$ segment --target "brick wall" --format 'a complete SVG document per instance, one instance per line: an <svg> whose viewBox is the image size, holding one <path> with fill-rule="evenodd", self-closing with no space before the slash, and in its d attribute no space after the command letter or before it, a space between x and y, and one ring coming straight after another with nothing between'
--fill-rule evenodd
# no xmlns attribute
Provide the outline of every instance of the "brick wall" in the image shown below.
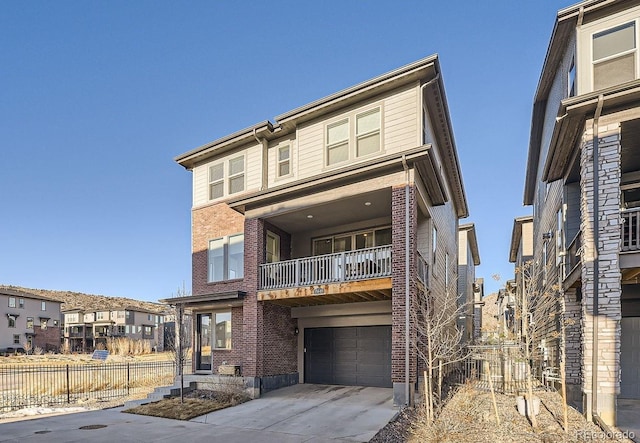
<svg viewBox="0 0 640 443"><path fill-rule="evenodd" d="M264 343L263 354L263 375L274 375L294 373L298 372L297 361L297 337L295 334L295 329L297 325L297 319L291 318L291 309L288 307L280 306L264 302L263 307L264 312L263 314L264 318L262 338Z"/></svg>
<svg viewBox="0 0 640 443"><path fill-rule="evenodd" d="M241 290L242 280L217 283L208 283L208 246L210 240L224 236L243 232L244 226L244 216L232 209L225 203L221 203L192 210L192 295L200 295L226 291Z"/></svg>
<svg viewBox="0 0 640 443"><path fill-rule="evenodd" d="M260 376L263 372L263 304L257 301L258 277L258 266L264 262L265 252L265 237L266 233L263 220L257 219L247 219L244 224L245 240L245 289L246 293L243 303L243 336L244 340L243 375L248 376Z"/></svg>
<svg viewBox="0 0 640 443"><path fill-rule="evenodd" d="M50 326L46 329L42 329L36 324L35 334L33 340L33 349L38 347L45 351L57 351L60 349L61 341L61 332L60 327L56 327Z"/></svg>
<svg viewBox="0 0 640 443"><path fill-rule="evenodd" d="M393 241L392 248L392 383L398 383L405 382L405 282L405 259L406 255L405 246L405 185L392 188L392 237ZM415 186L409 186L409 223L410 241L409 245L410 255L410 276L415 274L416 231L417 223L416 191ZM415 351L410 350L410 381L415 382L417 372ZM416 290L413 278L410 278L410 298L415 298ZM416 333L410 324L410 331ZM414 342L413 338L409 341Z"/></svg>

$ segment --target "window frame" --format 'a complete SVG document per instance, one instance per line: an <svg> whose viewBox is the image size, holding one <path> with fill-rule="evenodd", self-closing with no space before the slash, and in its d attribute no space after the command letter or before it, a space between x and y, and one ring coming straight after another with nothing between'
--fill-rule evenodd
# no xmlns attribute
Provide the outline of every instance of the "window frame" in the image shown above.
<svg viewBox="0 0 640 443"><path fill-rule="evenodd" d="M210 239L208 243L207 256L207 283L218 283L233 280L239 280L244 278L244 232ZM242 236L242 265L238 270L240 275L230 278L230 248L232 238ZM213 242L217 242L221 241L222 249L222 279L212 279L212 250L211 246Z"/></svg>
<svg viewBox="0 0 640 443"><path fill-rule="evenodd" d="M315 237L311 238L311 250L313 256L322 255L325 254L317 254L316 241L331 240L331 253L343 252L335 250L335 240L341 238L349 237L351 240L351 248L344 252L360 250L356 246L356 236L363 234L372 234L373 238L373 246L360 249L367 249L382 246L387 246L392 244L393 240L389 243L383 245L379 244L378 245L377 232L393 228L391 225L382 225L364 229L337 233L330 235Z"/></svg>
<svg viewBox="0 0 640 443"><path fill-rule="evenodd" d="M207 174L208 174L208 201L216 200L225 196L225 189L224 187L225 183L225 179L224 162L220 162L209 165ZM221 167L222 173L220 178L213 179L213 175L212 170L217 167ZM216 185L221 185L221 195L217 196L214 196L213 193L214 186L218 186Z"/></svg>
<svg viewBox="0 0 640 443"><path fill-rule="evenodd" d="M232 157L227 160L227 167L228 167L226 180L228 188L227 191L227 195L231 195L246 191L246 156L243 154L236 156ZM231 174L231 162L240 159L241 159L242 167L242 171ZM239 177L243 178L242 179L242 189L232 192L231 181Z"/></svg>
<svg viewBox="0 0 640 443"><path fill-rule="evenodd" d="M598 64L605 63L631 54L635 54L633 66L634 70L633 79L628 81L631 81L639 78L639 71L638 36L638 19L626 19L612 25L596 29L595 31L590 33L590 65L591 87L592 91L600 90L605 88L596 89L596 80L595 69ZM632 49L628 49L600 58L596 60L594 53L595 40L599 36L619 30L631 25L633 26L634 46Z"/></svg>
<svg viewBox="0 0 640 443"><path fill-rule="evenodd" d="M382 112L381 107L376 107L356 114L355 117L354 129L355 151L355 158L362 158L375 155L381 152L382 148ZM377 122L377 129L362 133L363 134L358 133L358 119L375 113L378 113ZM376 151L364 154L359 154L359 143L360 139L368 137L377 133L378 137L378 148Z"/></svg>
<svg viewBox="0 0 640 443"><path fill-rule="evenodd" d="M20 339L20 335L18 334L13 334L13 344L15 345L19 345L21 344Z"/></svg>
<svg viewBox="0 0 640 443"><path fill-rule="evenodd" d="M25 299L23 298L18 298L18 308L23 309L25 308Z"/></svg>
<svg viewBox="0 0 640 443"><path fill-rule="evenodd" d="M265 253L265 263L273 263L281 261L281 256L280 252L281 248L281 240L279 235L267 230L266 236ZM270 244L269 239L273 240L272 244L274 245L274 251L269 251L269 246Z"/></svg>
<svg viewBox="0 0 640 443"><path fill-rule="evenodd" d="M382 101L377 103L342 114L333 119L327 121L324 125L324 168L332 168L337 166L341 166L350 162L368 158L378 155L384 152L383 134L384 107ZM358 143L360 139L370 136L377 133L380 141L377 151L359 155L358 150ZM362 133L358 133L358 119L372 113L378 113L378 125L377 129ZM347 125L347 134L346 139L341 139L329 144L329 130L343 124ZM330 162L330 150L337 148L345 144L346 142L347 158L343 160L334 162Z"/></svg>
<svg viewBox="0 0 640 443"><path fill-rule="evenodd" d="M41 301L41 311L46 311L46 301Z"/></svg>
<svg viewBox="0 0 640 443"><path fill-rule="evenodd" d="M15 328L17 327L16 322L17 324L17 317L13 315L9 315L7 316L8 322L8 328Z"/></svg>
<svg viewBox="0 0 640 443"><path fill-rule="evenodd" d="M216 311L212 312L212 325L211 329L212 339L213 343L212 350L233 350L233 317L231 309L228 310L220 311ZM229 323L229 328L228 332L225 325L225 346L219 348L218 343L217 330L218 323L217 316L219 315L228 315L228 320L223 320ZM228 333L229 337L226 336Z"/></svg>
<svg viewBox="0 0 640 443"><path fill-rule="evenodd" d="M17 306L16 297L14 297L10 296L9 298L8 296L8 307L11 308L16 308Z"/></svg>
<svg viewBox="0 0 640 443"><path fill-rule="evenodd" d="M34 318L32 317L27 317L26 320L26 329L34 329Z"/></svg>
<svg viewBox="0 0 640 443"><path fill-rule="evenodd" d="M292 164L292 144L286 144L281 146L278 146L276 154L276 178L280 179L281 178L289 177L293 175ZM285 174L281 174L281 166L286 163L289 171ZM281 159L281 153L284 149L288 149L288 154L286 159Z"/></svg>

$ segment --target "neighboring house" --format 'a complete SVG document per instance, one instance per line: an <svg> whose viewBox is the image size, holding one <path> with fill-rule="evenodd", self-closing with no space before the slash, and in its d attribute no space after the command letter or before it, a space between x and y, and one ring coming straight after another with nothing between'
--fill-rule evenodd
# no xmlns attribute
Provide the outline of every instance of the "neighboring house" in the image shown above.
<svg viewBox="0 0 640 443"><path fill-rule="evenodd" d="M524 281L531 279L525 278L525 274L532 267L533 253L533 216L522 216L514 219L510 246L509 261L514 264L515 288L515 302L518 312L515 319L514 330L517 337L522 339L523 335L523 321L524 317L523 312L528 312L525 296L526 290Z"/></svg>
<svg viewBox="0 0 640 443"><path fill-rule="evenodd" d="M559 299L564 301L567 344L566 375L569 398L579 405L590 420L597 413L608 425L616 425L616 398L640 398L640 247L640 56L639 52L640 3L636 1L586 1L559 11L535 96L524 195L524 205L533 205L533 237L535 261L543 270L537 284L551 290L555 284L560 286ZM562 318L549 319L557 324Z"/></svg>
<svg viewBox="0 0 640 443"><path fill-rule="evenodd" d="M473 317L473 341L476 342L480 340L482 335L483 319L483 307L485 303L484 298L484 278L477 278L474 284L474 294Z"/></svg>
<svg viewBox="0 0 640 443"><path fill-rule="evenodd" d="M458 277L457 284L458 306L465 306L463 311L459 317L458 326L463 332L463 341L468 342L473 341L474 331L474 316L476 285L475 267L480 265L480 259L475 228L473 223L459 225L458 236Z"/></svg>
<svg viewBox="0 0 640 443"><path fill-rule="evenodd" d="M457 277L458 219L469 215L438 58L434 55L281 115L273 123L266 121L180 155L175 161L193 173L192 242L192 296L161 300L170 304L182 304L194 314L193 370L206 375L228 370L230 364L261 392L294 383L319 383L393 387L396 404L411 403L418 375L417 356L406 333L407 313L417 294L416 278L435 296L453 296Z"/></svg>
<svg viewBox="0 0 640 443"><path fill-rule="evenodd" d="M496 307L497 329L498 337L502 340L514 340L516 333L516 315L515 280L510 280L506 282L505 288L499 290L497 296L496 301L497 309Z"/></svg>
<svg viewBox="0 0 640 443"><path fill-rule="evenodd" d="M61 302L20 290L0 286L0 312L3 319L0 323L0 351L21 349L22 350L39 348L46 352L59 350L61 341L60 326L61 313L60 308Z"/></svg>
<svg viewBox="0 0 640 443"><path fill-rule="evenodd" d="M164 349L164 315L138 308L122 307L122 308L93 311L85 311L78 309L64 310L64 341L70 351L79 352L88 352L97 348L106 348L107 338L115 338L124 337L136 340L148 340L152 348L160 351Z"/></svg>

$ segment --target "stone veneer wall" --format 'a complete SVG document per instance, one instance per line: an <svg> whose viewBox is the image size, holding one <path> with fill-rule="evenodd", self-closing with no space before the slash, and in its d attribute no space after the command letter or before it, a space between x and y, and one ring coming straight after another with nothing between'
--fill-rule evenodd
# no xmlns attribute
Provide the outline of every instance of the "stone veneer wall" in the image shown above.
<svg viewBox="0 0 640 443"><path fill-rule="evenodd" d="M593 154L594 150L592 133L588 130L584 135L580 161L581 177L581 227L583 238L582 271L582 339L583 359L582 372L583 406L587 417L591 417L592 407L593 342L594 328L593 316L594 296L597 292L599 303L598 327L597 372L597 412L607 424L615 425L616 417L616 395L619 391L619 368L621 303L621 287L619 263L620 237L620 131L618 123L607 127L601 127L599 133L599 147L598 170L595 174L598 178L599 232L598 244L594 247L593 203L594 187ZM594 288L594 260L598 260L599 272L598 288Z"/></svg>

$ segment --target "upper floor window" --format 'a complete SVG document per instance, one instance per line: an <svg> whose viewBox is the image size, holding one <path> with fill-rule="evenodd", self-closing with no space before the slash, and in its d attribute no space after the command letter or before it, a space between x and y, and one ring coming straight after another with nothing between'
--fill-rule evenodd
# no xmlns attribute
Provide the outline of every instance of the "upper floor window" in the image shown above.
<svg viewBox="0 0 640 443"><path fill-rule="evenodd" d="M233 194L235 193L244 191L245 177L244 171L245 167L244 156L240 156L229 160L229 181L228 190L229 194Z"/></svg>
<svg viewBox="0 0 640 443"><path fill-rule="evenodd" d="M326 128L326 165L333 165L347 161L351 158L356 158L371 155L381 150L381 112L380 108L376 108L357 114L351 118L346 118L330 124Z"/></svg>
<svg viewBox="0 0 640 443"><path fill-rule="evenodd" d="M41 303L41 311L46 311L46 303L47 302L43 301Z"/></svg>
<svg viewBox="0 0 640 443"><path fill-rule="evenodd" d="M226 163L226 194L232 194L245 191L245 155L241 155L230 159ZM209 201L220 198L225 195L225 163L221 162L210 166L208 171L209 189Z"/></svg>
<svg viewBox="0 0 640 443"><path fill-rule="evenodd" d="M568 97L572 97L576 95L576 73L575 60L572 60L568 73L567 80L568 80L567 95Z"/></svg>
<svg viewBox="0 0 640 443"><path fill-rule="evenodd" d="M380 109L378 108L361 114L356 116L356 154L358 157L368 155L380 151Z"/></svg>
<svg viewBox="0 0 640 443"><path fill-rule="evenodd" d="M631 22L594 34L593 37L592 54L593 68L593 81L594 91L636 79L636 37L635 22Z"/></svg>
<svg viewBox="0 0 640 443"><path fill-rule="evenodd" d="M29 329L33 329L34 325L34 321L33 317L27 317L26 322L26 328Z"/></svg>
<svg viewBox="0 0 640 443"><path fill-rule="evenodd" d="M290 145L285 145L287 146L282 146L278 148L278 154L277 177L283 177L289 175L291 172L291 150Z"/></svg>
<svg viewBox="0 0 640 443"><path fill-rule="evenodd" d="M349 121L346 119L327 126L327 164L330 165L342 162L348 160L349 156Z"/></svg>
<svg viewBox="0 0 640 443"><path fill-rule="evenodd" d="M9 297L8 300L8 307L13 308L17 307L16 306L16 298L14 297Z"/></svg>
<svg viewBox="0 0 640 443"><path fill-rule="evenodd" d="M11 328L15 328L16 326L16 317L11 315L8 315L8 327Z"/></svg>
<svg viewBox="0 0 640 443"><path fill-rule="evenodd" d="M18 300L18 304L19 308L24 309L25 303L25 302L24 298L19 298Z"/></svg>
<svg viewBox="0 0 640 443"><path fill-rule="evenodd" d="M216 239L209 241L208 264L208 281L213 282L241 278L244 276L244 233Z"/></svg>
<svg viewBox="0 0 640 443"><path fill-rule="evenodd" d="M209 199L211 200L222 197L224 194L224 163L218 163L220 164L212 165L209 169Z"/></svg>

